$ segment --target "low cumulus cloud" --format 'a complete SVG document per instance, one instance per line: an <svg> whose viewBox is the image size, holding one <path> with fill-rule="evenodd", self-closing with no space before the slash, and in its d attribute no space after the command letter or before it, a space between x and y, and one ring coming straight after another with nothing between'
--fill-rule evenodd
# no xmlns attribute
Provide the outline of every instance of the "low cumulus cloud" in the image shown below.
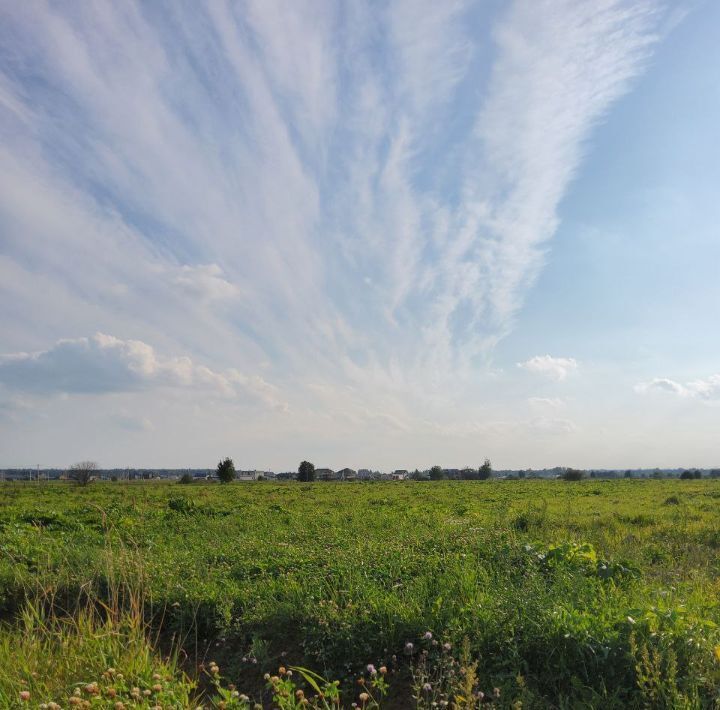
<svg viewBox="0 0 720 710"><path fill-rule="evenodd" d="M564 380L572 372L578 370L578 362L573 358L558 358L547 355L542 356L536 356L524 362L516 363L519 368L544 376L556 381Z"/></svg>
<svg viewBox="0 0 720 710"><path fill-rule="evenodd" d="M235 369L216 371L206 366L197 364L190 357L164 357L155 352L153 347L139 340L123 340L111 335L97 333L91 337L60 340L47 350L29 353L0 354L0 382L10 389L35 394L98 394L137 391L155 387L198 388L230 398L252 397L276 408L284 409L288 406L281 401L276 387L256 375L246 375Z"/></svg>
<svg viewBox="0 0 720 710"><path fill-rule="evenodd" d="M694 398L707 401L720 400L720 374L715 374L703 379L691 381L684 384L667 378L655 378L646 382L639 383L633 388L640 394L647 394L655 392L670 394L682 398Z"/></svg>

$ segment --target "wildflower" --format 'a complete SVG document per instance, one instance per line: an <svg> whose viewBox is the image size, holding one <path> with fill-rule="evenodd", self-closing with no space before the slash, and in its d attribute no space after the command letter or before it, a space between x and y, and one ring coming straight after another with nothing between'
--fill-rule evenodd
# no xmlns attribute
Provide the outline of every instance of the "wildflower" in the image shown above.
<svg viewBox="0 0 720 710"><path fill-rule="evenodd" d="M154 673L152 677L154 681L155 680L161 680L162 678L162 676L160 674L156 673Z"/></svg>
<svg viewBox="0 0 720 710"><path fill-rule="evenodd" d="M252 665L253 664L257 664L257 659L253 657L251 660Z"/></svg>
<svg viewBox="0 0 720 710"><path fill-rule="evenodd" d="M304 693L302 689L298 689L295 694L298 699L302 699L304 697Z"/></svg>
<svg viewBox="0 0 720 710"><path fill-rule="evenodd" d="M292 670L287 670L286 674L288 677L292 677L293 673Z"/></svg>
<svg viewBox="0 0 720 710"><path fill-rule="evenodd" d="M364 692L359 695L359 699L364 703L368 701L369 697L369 694L365 692Z"/></svg>
<svg viewBox="0 0 720 710"><path fill-rule="evenodd" d="M433 637L432 633L429 631L428 631L423 635L423 639L426 640L431 640Z"/></svg>
<svg viewBox="0 0 720 710"><path fill-rule="evenodd" d="M70 697L68 701L69 705L74 706L80 705L82 702L80 698L74 695Z"/></svg>
<svg viewBox="0 0 720 710"><path fill-rule="evenodd" d="M496 686L493 690L493 695L495 698L499 698L501 693L500 689L497 687Z"/></svg>
<svg viewBox="0 0 720 710"><path fill-rule="evenodd" d="M108 697L113 698L117 695L117 691L113 688L111 687L106 690L106 695L107 693Z"/></svg>
<svg viewBox="0 0 720 710"><path fill-rule="evenodd" d="M371 675L376 675L377 671L373 664L368 664L367 667L367 672Z"/></svg>
<svg viewBox="0 0 720 710"><path fill-rule="evenodd" d="M425 692L430 692L432 691L432 687L430 683L426 683L422 686L422 690Z"/></svg>
<svg viewBox="0 0 720 710"><path fill-rule="evenodd" d="M269 673L265 673L264 676L263 675L265 681L269 681L271 677Z"/></svg>
<svg viewBox="0 0 720 710"><path fill-rule="evenodd" d="M285 667L281 666L279 669L279 675L284 675L286 674L286 670Z"/></svg>
<svg viewBox="0 0 720 710"><path fill-rule="evenodd" d="M410 655L413 653L414 647L413 643L408 641L405 645L404 650L406 655Z"/></svg>
<svg viewBox="0 0 720 710"><path fill-rule="evenodd" d="M133 687L130 692L130 695L135 699L139 699L141 694L141 690L137 687Z"/></svg>
<svg viewBox="0 0 720 710"><path fill-rule="evenodd" d="M271 676L270 681L273 685L277 684L280 682L280 678L277 676Z"/></svg>
<svg viewBox="0 0 720 710"><path fill-rule="evenodd" d="M443 650L447 652L449 652L450 651L452 647L450 643L448 642L447 642L443 644Z"/></svg>
<svg viewBox="0 0 720 710"><path fill-rule="evenodd" d="M478 691L477 694L478 699L481 701L482 701L485 696L484 692L482 691Z"/></svg>
<svg viewBox="0 0 720 710"><path fill-rule="evenodd" d="M242 702L248 702L250 697L244 694L242 694L239 696L239 700Z"/></svg>
<svg viewBox="0 0 720 710"><path fill-rule="evenodd" d="M157 693L161 692L162 690L163 689L161 684L156 684L152 686L152 690Z"/></svg>
<svg viewBox="0 0 720 710"><path fill-rule="evenodd" d="M125 704L119 701L117 702L116 702L114 706L114 710L125 710Z"/></svg>
<svg viewBox="0 0 720 710"><path fill-rule="evenodd" d="M380 674L385 675L387 672L387 667L385 666L381 666L379 670Z"/></svg>
<svg viewBox="0 0 720 710"><path fill-rule="evenodd" d="M24 690L20 692L19 696L21 701L26 702L30 700L31 695L29 691L25 690Z"/></svg>
<svg viewBox="0 0 720 710"><path fill-rule="evenodd" d="M151 691L147 689L146 689L142 691L143 696L147 697L151 695Z"/></svg>
<svg viewBox="0 0 720 710"><path fill-rule="evenodd" d="M94 683L87 684L84 689L86 693L93 695L94 695L98 694L99 690L97 683L93 682Z"/></svg>

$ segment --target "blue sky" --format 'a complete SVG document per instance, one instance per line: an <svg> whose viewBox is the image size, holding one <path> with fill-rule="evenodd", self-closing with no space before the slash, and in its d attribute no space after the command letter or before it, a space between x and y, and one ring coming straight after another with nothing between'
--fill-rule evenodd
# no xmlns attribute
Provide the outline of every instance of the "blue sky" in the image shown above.
<svg viewBox="0 0 720 710"><path fill-rule="evenodd" d="M713 466L720 408L718 304L720 147L720 8L716 3L649 0L530 0L438 3L414 0L389 3L286 2L93 4L3 3L0 19L0 466L63 465L91 457L104 466L205 466L228 454L242 467L290 469L305 457L324 467L476 466L487 455L497 467Z"/></svg>

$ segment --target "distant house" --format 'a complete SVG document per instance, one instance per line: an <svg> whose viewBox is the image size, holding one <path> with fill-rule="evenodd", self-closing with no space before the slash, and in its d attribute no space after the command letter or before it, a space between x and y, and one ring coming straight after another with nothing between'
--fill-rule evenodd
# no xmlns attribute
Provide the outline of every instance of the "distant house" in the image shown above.
<svg viewBox="0 0 720 710"><path fill-rule="evenodd" d="M391 480L406 480L409 475L407 470L394 470L391 475Z"/></svg>
<svg viewBox="0 0 720 710"><path fill-rule="evenodd" d="M341 480L357 480L357 472L350 468L343 468L336 473L336 476Z"/></svg>
<svg viewBox="0 0 720 710"><path fill-rule="evenodd" d="M316 479L321 480L336 480L336 476L335 472L331 469L327 468L315 468Z"/></svg>
<svg viewBox="0 0 720 710"><path fill-rule="evenodd" d="M235 480L240 481L253 481L257 480L261 477L264 477L264 472L256 470L240 470L242 471L237 471Z"/></svg>
<svg viewBox="0 0 720 710"><path fill-rule="evenodd" d="M358 474L357 475L359 479L368 479L372 478L372 471L369 469L364 468L358 470Z"/></svg>

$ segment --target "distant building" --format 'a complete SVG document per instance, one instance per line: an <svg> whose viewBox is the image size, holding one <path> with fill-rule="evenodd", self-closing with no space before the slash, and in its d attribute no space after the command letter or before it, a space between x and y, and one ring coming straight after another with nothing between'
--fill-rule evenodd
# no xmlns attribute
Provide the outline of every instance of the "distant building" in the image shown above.
<svg viewBox="0 0 720 710"><path fill-rule="evenodd" d="M316 479L321 480L336 480L336 476L335 472L331 469L327 468L315 468Z"/></svg>
<svg viewBox="0 0 720 710"><path fill-rule="evenodd" d="M391 480L406 480L409 475L407 470L394 470L391 475Z"/></svg>
<svg viewBox="0 0 720 710"><path fill-rule="evenodd" d="M357 472L350 468L343 468L336 473L336 476L341 480L357 480Z"/></svg>
<svg viewBox="0 0 720 710"><path fill-rule="evenodd" d="M241 470L236 473L236 481L253 481L257 480L261 477L264 477L265 472L256 470Z"/></svg>
<svg viewBox="0 0 720 710"><path fill-rule="evenodd" d="M364 480L369 479L373 477L372 471L370 469L362 468L364 469L359 469L357 475L359 479L363 479Z"/></svg>

